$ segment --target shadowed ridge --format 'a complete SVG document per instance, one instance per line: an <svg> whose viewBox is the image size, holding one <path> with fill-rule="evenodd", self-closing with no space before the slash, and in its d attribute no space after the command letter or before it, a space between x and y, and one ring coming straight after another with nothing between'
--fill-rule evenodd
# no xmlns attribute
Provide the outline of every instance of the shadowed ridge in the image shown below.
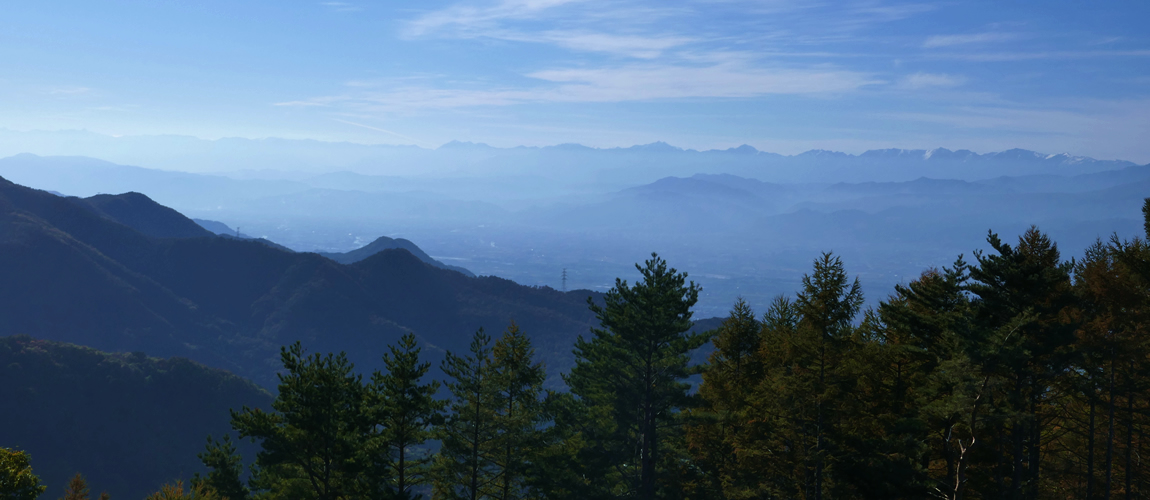
<svg viewBox="0 0 1150 500"><path fill-rule="evenodd" d="M592 326L594 317L585 305L589 290L563 293L547 288L530 287L493 277L472 278L427 264L405 249L387 249L352 265L342 265L316 254L282 252L255 241L221 237L193 238L152 238L67 199L0 180L0 284L0 335L26 334L108 350L143 351L165 356L178 355L244 375L266 387L275 387L279 347L300 340L313 352L346 352L357 367L366 371L380 368L380 355L402 334L412 331L435 352L464 350L476 328L500 331L514 320L530 334L542 359L553 367L548 387L560 386L559 373L573 361L569 345Z"/></svg>
<svg viewBox="0 0 1150 500"><path fill-rule="evenodd" d="M220 366L231 366L205 340L219 336L215 328L196 306L139 270L125 265L124 260L142 260L150 251L152 240L136 231L79 206L73 200L31 189L0 179L0 282L6 285L0 287L0 335L24 333L49 336L54 340L83 343L111 350L144 350L165 356L195 356L200 360Z"/></svg>
<svg viewBox="0 0 1150 500"><path fill-rule="evenodd" d="M35 471L51 492L41 497L47 498L77 472L82 472L95 492L107 491L113 499L140 499L174 478L186 478L204 470L196 455L204 449L205 437L209 434L219 438L230 431L229 410L245 406L270 410L272 395L251 382L222 370L213 369L180 357L161 359L148 357L142 352L110 353L66 343L36 339L26 336L0 337L0 398L6 411L0 412L0 442L32 453ZM251 461L255 446L239 440L239 447Z"/></svg>
<svg viewBox="0 0 1150 500"><path fill-rule="evenodd" d="M134 191L117 195L105 194L74 200L79 204L106 216L115 221L130 227L148 236L159 238L185 238L214 236L214 234L175 210L159 204L145 195Z"/></svg>
<svg viewBox="0 0 1150 500"><path fill-rule="evenodd" d="M411 241L401 238L393 238L381 236L370 243L358 249L342 253L326 253L322 252L319 254L342 264L350 264L361 261L385 250L394 249L402 249L409 252L421 261L435 267L455 271L470 277L476 277L472 272L462 267L445 264L431 257Z"/></svg>

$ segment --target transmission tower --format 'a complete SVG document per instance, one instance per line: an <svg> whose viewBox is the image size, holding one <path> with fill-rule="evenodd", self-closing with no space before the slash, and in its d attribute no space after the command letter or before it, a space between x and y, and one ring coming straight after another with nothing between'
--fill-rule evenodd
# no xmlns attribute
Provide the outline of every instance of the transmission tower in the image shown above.
<svg viewBox="0 0 1150 500"><path fill-rule="evenodd" d="M568 276L566 267L564 268L562 272L562 291L567 291L567 280Z"/></svg>

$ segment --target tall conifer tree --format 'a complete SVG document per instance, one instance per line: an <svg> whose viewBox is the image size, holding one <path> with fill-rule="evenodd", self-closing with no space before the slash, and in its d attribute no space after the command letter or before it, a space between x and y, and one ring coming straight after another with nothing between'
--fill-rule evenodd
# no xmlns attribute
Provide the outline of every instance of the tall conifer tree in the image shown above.
<svg viewBox="0 0 1150 500"><path fill-rule="evenodd" d="M741 297L736 302L730 314L714 333L713 342L715 350L711 355L699 389L703 402L699 410L691 412L695 419L688 432L688 443L699 466L706 471L708 478L705 490L721 493L728 498L748 498L757 493L762 479L759 472L745 468L745 444L750 421L758 416L751 408L751 398L762 377L762 364L759 353L762 342L762 326L749 305Z"/></svg>
<svg viewBox="0 0 1150 500"><path fill-rule="evenodd" d="M816 405L813 499L822 500L826 489L827 467L830 456L828 438L833 426L833 404L831 400L836 396L835 386L838 381L835 372L842 353L852 334L852 323L863 302L863 297L858 279L849 280L841 259L828 253L815 260L813 274L803 276L801 290L795 303L801 319L799 326L817 339L817 380L815 385Z"/></svg>
<svg viewBox="0 0 1150 500"><path fill-rule="evenodd" d="M379 492L382 479L366 469L363 444L370 439L371 423L364 406L365 389L361 376L352 373L353 367L344 354L322 356L318 354L306 355L299 342L282 349L281 357L287 373L279 375L279 391L271 412L248 408L232 413L232 426L243 437L250 437L260 441L263 450L257 456L258 473L254 482L262 489L269 490L273 496L290 496L301 495L319 500L336 500L358 495L373 495Z"/></svg>
<svg viewBox="0 0 1150 500"><path fill-rule="evenodd" d="M493 385L497 438L491 451L497 475L491 497L498 500L516 500L529 497L530 489L536 481L538 455L544 445L541 427L544 422L541 394L546 371L541 363L534 361L534 350L529 339L513 322L495 345L493 351Z"/></svg>
<svg viewBox="0 0 1150 500"><path fill-rule="evenodd" d="M566 379L573 393L589 406L591 415L600 415L598 430L591 436L596 453L611 459L613 466L609 489L614 495L649 500L657 498L658 483L669 484L673 478L663 475L662 452L683 447L673 441L683 439L679 411L689 405L688 384L683 380L693 373L688 354L705 343L708 337L703 334L689 334L693 306L697 301L700 288L653 253L643 266L636 265L643 279L632 286L620 278L605 297L603 307L588 301L603 328L593 329L592 340L579 339L575 346L576 365Z"/></svg>
<svg viewBox="0 0 1150 500"><path fill-rule="evenodd" d="M387 489L397 499L412 499L412 488L425 482L430 455L412 449L425 443L431 436L430 426L438 419L444 403L434 398L440 385L438 381L421 383L431 364L419 361L420 351L414 334L408 332L395 345L389 346L389 352L382 355L386 372L373 372L368 400L372 420L376 427L371 453L377 466L384 468L389 479Z"/></svg>
<svg viewBox="0 0 1150 500"><path fill-rule="evenodd" d="M443 372L451 379L445 384L453 396L446 419L437 430L437 437L443 442L433 467L435 498L469 500L478 500L489 496L497 478L497 469L492 456L498 436L496 416L496 390L494 382L495 369L492 357L491 338L480 329L473 337L468 355L460 356L449 352L442 364Z"/></svg>
<svg viewBox="0 0 1150 500"><path fill-rule="evenodd" d="M249 489L242 481L243 470L242 459L229 435L225 435L223 439L218 441L209 436L207 440L206 450L198 455L203 463L209 470L208 475L203 477L197 474L193 477L192 486L203 486L209 488L228 500L249 500L251 493Z"/></svg>
<svg viewBox="0 0 1150 500"><path fill-rule="evenodd" d="M1054 378L1064 372L1069 364L1074 328L1066 314L1073 302L1069 272L1070 264L1063 262L1056 244L1032 226L1019 239L1017 248L1002 242L996 234L990 233L987 240L996 254L974 253L979 264L971 268L972 283L967 288L977 296L975 303L977 323L984 336L979 342L994 348L983 350L999 375L1009 381L1002 398L1011 410L999 432L1006 439L1000 452L1002 465L998 470L1000 494L1013 498L1033 499L1038 497L1041 469L1043 436L1052 411L1056 411L1061 393L1052 390Z"/></svg>

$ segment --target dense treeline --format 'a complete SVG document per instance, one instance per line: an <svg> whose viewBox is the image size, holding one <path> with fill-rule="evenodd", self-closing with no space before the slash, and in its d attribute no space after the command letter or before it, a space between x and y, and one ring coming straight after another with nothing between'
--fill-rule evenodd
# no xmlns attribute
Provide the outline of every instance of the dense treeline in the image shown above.
<svg viewBox="0 0 1150 500"><path fill-rule="evenodd" d="M1079 262L1064 262L1056 245L1034 227L1013 246L990 234L993 255L976 253L972 265L960 259L950 267L928 270L855 321L861 301L857 284L848 281L841 262L828 254L819 259L795 300L777 299L761 318L740 302L716 333L714 351L700 391L702 406L689 411L696 418L688 431L688 446L707 479L692 496L719 498L993 498L1016 499L1067 498L1143 498L1149 474L1142 458L1150 448L1144 434L1147 427L1150 307L1150 249L1144 240L1097 242Z"/></svg>
<svg viewBox="0 0 1150 500"><path fill-rule="evenodd" d="M866 311L860 285L833 254L819 256L794 298L778 297L761 316L740 300L719 328L706 334L689 333L699 288L657 256L638 267L643 279L632 285L619 279L600 305L589 303L601 326L575 344L576 366L564 376L568 392L544 391L545 373L526 334L513 323L498 338L477 331L466 353L449 353L442 364L446 391L425 379L430 368L410 334L383 355L383 371L360 376L344 354L307 354L299 343L283 348L279 392L272 411L247 408L232 412L232 429L263 447L248 475L230 439L212 440L201 458L211 471L193 481L193 495L237 500L390 498L495 499L963 499L1144 498L1150 474L1142 461L1150 446L1144 434L1150 421L1150 247L1144 239L1098 241L1080 260L1064 261L1056 244L1034 227L1010 244L990 233L990 251L923 274ZM715 348L707 364L692 367L689 355L710 340ZM1150 239L1150 200L1146 200L1146 231ZM701 373L697 391L687 381Z"/></svg>

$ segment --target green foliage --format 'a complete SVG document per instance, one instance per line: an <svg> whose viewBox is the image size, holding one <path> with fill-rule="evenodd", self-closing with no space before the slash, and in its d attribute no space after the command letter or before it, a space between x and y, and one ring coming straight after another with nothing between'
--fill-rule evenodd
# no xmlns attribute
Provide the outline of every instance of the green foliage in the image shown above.
<svg viewBox="0 0 1150 500"><path fill-rule="evenodd" d="M229 497L223 496L208 484L203 482L197 483L193 483L189 491L185 489L181 480L174 483L164 484L160 490L148 496L145 500L227 500Z"/></svg>
<svg viewBox="0 0 1150 500"><path fill-rule="evenodd" d="M975 252L979 264L971 268L971 283L966 288L975 295L976 326L980 336L977 360L1000 382L1001 390L994 394L998 414L993 431L1000 442L992 458L998 463L995 483L979 485L979 490L1011 496L1035 497L1039 488L1043 441L1051 430L1047 424L1065 403L1065 392L1057 390L1054 380L1069 369L1072 358L1075 326L1068 312L1073 303L1070 275L1071 264L1061 261L1057 246L1044 234L1032 227L1021 236L1016 248L1004 243L992 232L987 240L996 254L985 255Z"/></svg>
<svg viewBox="0 0 1150 500"><path fill-rule="evenodd" d="M228 408L269 407L274 397L256 385L223 370L212 369L182 358L163 359L129 354L105 353L90 348L14 335L0 340L0 409L16 408L20 411L0 411L0 443L29 452L35 459L35 471L56 498L61 487L79 470L92 483L116 498L142 499L164 482L196 472L202 465L195 455L204 449L204 436L226 434L230 429ZM238 443L239 452L254 456L254 448L247 443Z"/></svg>
<svg viewBox="0 0 1150 500"><path fill-rule="evenodd" d="M659 488L679 480L681 455L684 450L680 410L692 405L685 378L696 372L689 364L689 353L707 341L707 335L686 333L691 327L691 308L696 302L700 288L654 254L643 266L635 265L644 279L632 286L619 279L606 295L602 307L589 303L601 324L590 341L580 338L575 345L576 365L565 379L575 395L587 406L586 422L581 425L582 437L590 444L593 470L598 496L633 496L645 499L670 496L670 492L658 492Z"/></svg>
<svg viewBox="0 0 1150 500"><path fill-rule="evenodd" d="M708 369L702 374L704 382L698 390L704 402L701 407L690 412L694 421L688 432L688 444L696 458L697 465L708 473L703 483L693 486L694 490L707 492L711 495L724 495L728 498L748 498L757 494L761 483L758 471L741 466L751 457L739 456L752 432L751 419L753 391L763 374L762 359L757 355L762 343L763 328L749 305L740 298L728 316L714 334L713 343L716 350L710 355Z"/></svg>
<svg viewBox="0 0 1150 500"><path fill-rule="evenodd" d="M299 343L283 349L279 393L270 412L248 408L232 413L233 428L262 446L248 489L242 482L243 464L230 438L211 440L200 458L210 471L185 492L182 483L168 484L148 500L412 498L429 478L436 498L477 500L641 498L966 499L1141 498L1150 478L1142 458L1150 452L1150 246L1142 239L1099 241L1076 263L1063 262L1056 244L1033 227L1012 246L989 234L990 254L977 253L973 267L959 258L951 267L926 271L865 312L858 279L850 279L841 260L828 252L817 259L793 301L779 296L761 318L741 299L714 333L690 334L692 310L700 289L656 255L638 268L644 278L632 286L619 279L600 305L590 304L602 327L575 344L576 366L566 377L571 393L543 392L546 374L527 335L513 322L496 342L479 329L464 356L448 352L442 367L452 399L439 402L414 335L406 335L382 357L386 372L375 372L367 385L344 355L306 355ZM0 491L13 500L32 500L42 489L23 452L0 449ZM120 359L128 368L159 377L154 361L136 353ZM689 354L711 337L715 348L705 368L690 366ZM67 487L63 500L87 500L90 491L78 473ZM703 382L693 396L685 379L700 372ZM442 442L433 458L424 447L431 438ZM5 339L0 354L12 359L12 340ZM4 373L22 373L13 361Z"/></svg>
<svg viewBox="0 0 1150 500"><path fill-rule="evenodd" d="M274 497L293 497L302 492L306 497L321 500L334 500L357 495L373 495L383 490L383 478L375 474L368 474L363 444L369 441L373 427L364 407L365 391L361 376L352 373L352 366L345 355L306 355L298 342L282 349L282 362L287 373L279 375L279 392L271 412L248 408L232 413L232 425L241 437L250 437L259 441L262 449L257 458L258 472L254 480L259 489L268 490Z"/></svg>
<svg viewBox="0 0 1150 500"><path fill-rule="evenodd" d="M802 289L798 294L795 307L800 320L796 327L806 351L807 380L800 383L800 387L812 389L813 421L805 423L812 428L814 446L809 458L813 482L808 493L815 499L821 499L829 491L837 491L840 495L844 494L843 488L850 481L836 481L840 464L848 468L851 464L843 461L839 448L845 444L836 440L841 419L845 416L833 402L850 394L857 379L852 376L850 358L856 348L852 323L860 309L863 299L859 280L850 281L840 258L825 252L820 258L815 260L813 273L802 277Z"/></svg>
<svg viewBox="0 0 1150 500"><path fill-rule="evenodd" d="M488 496L495 486L498 474L492 458L492 452L497 447L498 431L496 419L497 396L494 381L495 367L492 359L491 338L481 329L474 334L469 355L461 356L449 352L441 368L450 380L445 384L453 397L448 409L449 414L436 433L443 444L435 461L434 498L477 500Z"/></svg>
<svg viewBox="0 0 1150 500"><path fill-rule="evenodd" d="M90 491L86 481L80 473L76 473L69 481L65 489L64 495L60 500L88 500L90 495ZM99 500L109 500L109 495L105 492L99 496Z"/></svg>
<svg viewBox="0 0 1150 500"><path fill-rule="evenodd" d="M242 458L238 453L229 435L225 435L222 441L217 441L208 436L206 450L198 455L203 463L210 471L206 477L200 477L198 473L192 480L192 488L202 487L215 492L221 497L228 500L249 500L251 495L250 491L241 479L243 472Z"/></svg>
<svg viewBox="0 0 1150 500"><path fill-rule="evenodd" d="M0 448L0 499L7 500L34 500L47 488L40 484L40 478L32 472L30 455L26 452L5 448Z"/></svg>
<svg viewBox="0 0 1150 500"><path fill-rule="evenodd" d="M492 453L492 460L498 474L491 497L500 500L514 500L530 498L532 487L539 483L538 476L547 472L539 469L537 464L545 436L541 428L546 422L541 399L542 385L546 375L543 365L535 361L535 351L529 339L513 322L493 347L493 384L495 391L495 418L498 431Z"/></svg>
<svg viewBox="0 0 1150 500"><path fill-rule="evenodd" d="M419 360L420 352L414 334L408 333L401 338L397 345L389 346L389 352L382 355L386 372L375 372L372 376L368 397L369 412L376 429L372 443L371 460L375 468L382 467L389 478L386 489L399 498L412 498L412 488L426 482L430 454L418 448L432 436L430 426L440 420L444 403L433 398L441 385L437 381L421 384L431 364Z"/></svg>
<svg viewBox="0 0 1150 500"><path fill-rule="evenodd" d="M545 476L551 473L546 464L561 466L547 440L553 435L543 429L548 419L541 396L546 373L542 364L534 361L535 351L526 335L513 322L491 348L491 338L481 330L475 334L468 357L449 353L442 367L451 379L446 385L454 397L447 417L437 432L443 444L435 463L435 498L448 498L513 500L537 497L554 479Z"/></svg>

